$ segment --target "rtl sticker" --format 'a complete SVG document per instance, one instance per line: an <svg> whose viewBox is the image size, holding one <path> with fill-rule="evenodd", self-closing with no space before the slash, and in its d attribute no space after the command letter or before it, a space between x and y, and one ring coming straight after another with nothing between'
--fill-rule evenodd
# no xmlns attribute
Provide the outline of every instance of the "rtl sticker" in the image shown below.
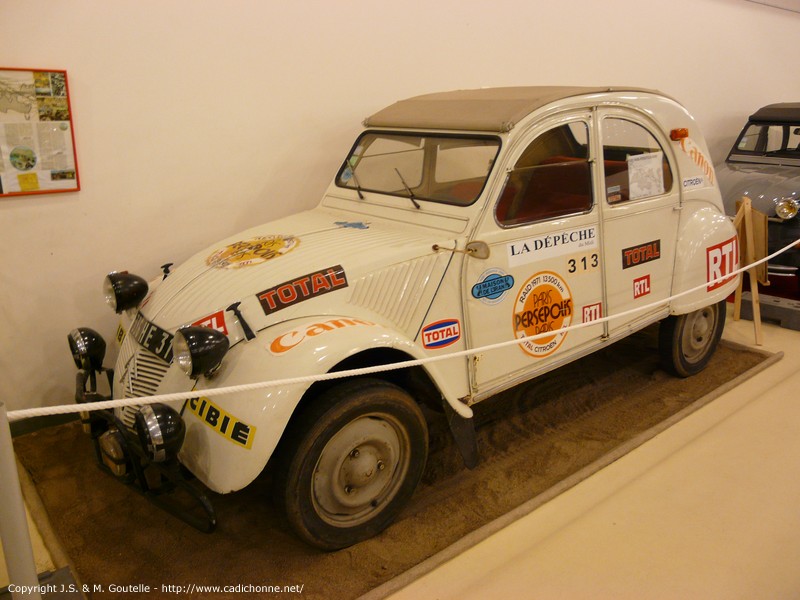
<svg viewBox="0 0 800 600"><path fill-rule="evenodd" d="M737 269L739 262L738 237L734 236L728 240L714 246L707 248L707 290L710 291L720 287L732 280L733 276L725 277Z"/></svg>
<svg viewBox="0 0 800 600"><path fill-rule="evenodd" d="M648 274L641 277L637 278L633 280L633 295L634 299L647 295L651 293L651 282L650 275Z"/></svg>
<svg viewBox="0 0 800 600"><path fill-rule="evenodd" d="M221 310L213 314L203 318L191 324L194 326L206 327L217 330L227 336L228 332L225 321L224 312Z"/></svg>
<svg viewBox="0 0 800 600"><path fill-rule="evenodd" d="M587 305L582 308L582 322L585 323L598 320L602 318L602 303L594 303L596 304Z"/></svg>

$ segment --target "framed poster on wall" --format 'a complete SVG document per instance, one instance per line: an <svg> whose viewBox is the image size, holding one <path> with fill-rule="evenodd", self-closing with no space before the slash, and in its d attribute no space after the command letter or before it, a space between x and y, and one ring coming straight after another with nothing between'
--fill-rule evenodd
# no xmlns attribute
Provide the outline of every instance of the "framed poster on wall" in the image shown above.
<svg viewBox="0 0 800 600"><path fill-rule="evenodd" d="M66 71L39 69L0 68L0 197L78 191L80 187Z"/></svg>

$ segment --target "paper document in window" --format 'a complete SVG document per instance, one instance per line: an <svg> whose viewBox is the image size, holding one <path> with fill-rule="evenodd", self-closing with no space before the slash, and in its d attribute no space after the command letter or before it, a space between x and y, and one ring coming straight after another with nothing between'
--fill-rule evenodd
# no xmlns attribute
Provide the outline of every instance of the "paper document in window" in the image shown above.
<svg viewBox="0 0 800 600"><path fill-rule="evenodd" d="M656 151L627 157L629 180L629 191L631 200L664 194L663 151Z"/></svg>

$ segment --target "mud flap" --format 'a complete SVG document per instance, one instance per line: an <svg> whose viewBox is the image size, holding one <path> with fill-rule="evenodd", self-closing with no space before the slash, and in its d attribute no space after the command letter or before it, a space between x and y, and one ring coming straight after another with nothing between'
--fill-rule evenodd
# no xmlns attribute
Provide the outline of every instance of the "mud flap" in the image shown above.
<svg viewBox="0 0 800 600"><path fill-rule="evenodd" d="M479 461L479 457L477 445L477 440L473 418L465 418L458 415L446 400L442 400L449 427L462 457L464 464L468 469L472 469L476 467Z"/></svg>

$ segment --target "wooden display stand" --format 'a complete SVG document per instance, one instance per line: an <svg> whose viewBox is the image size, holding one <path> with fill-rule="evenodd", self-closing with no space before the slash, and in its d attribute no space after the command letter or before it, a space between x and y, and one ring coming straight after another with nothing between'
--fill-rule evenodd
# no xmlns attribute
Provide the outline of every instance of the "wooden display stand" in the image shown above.
<svg viewBox="0 0 800 600"><path fill-rule="evenodd" d="M746 265L750 265L756 260L756 237L754 231L753 214L754 210L749 197L742 197L733 223L739 233L740 245L744 245L743 261ZM763 345L763 338L758 283L759 285L758 267L752 267L747 270L749 277L752 302L752 316L754 327L756 345ZM734 320L738 321L741 317L741 305L744 280L741 276L735 293L734 306ZM766 240L766 231L762 234ZM765 284L769 283L764 276Z"/></svg>

